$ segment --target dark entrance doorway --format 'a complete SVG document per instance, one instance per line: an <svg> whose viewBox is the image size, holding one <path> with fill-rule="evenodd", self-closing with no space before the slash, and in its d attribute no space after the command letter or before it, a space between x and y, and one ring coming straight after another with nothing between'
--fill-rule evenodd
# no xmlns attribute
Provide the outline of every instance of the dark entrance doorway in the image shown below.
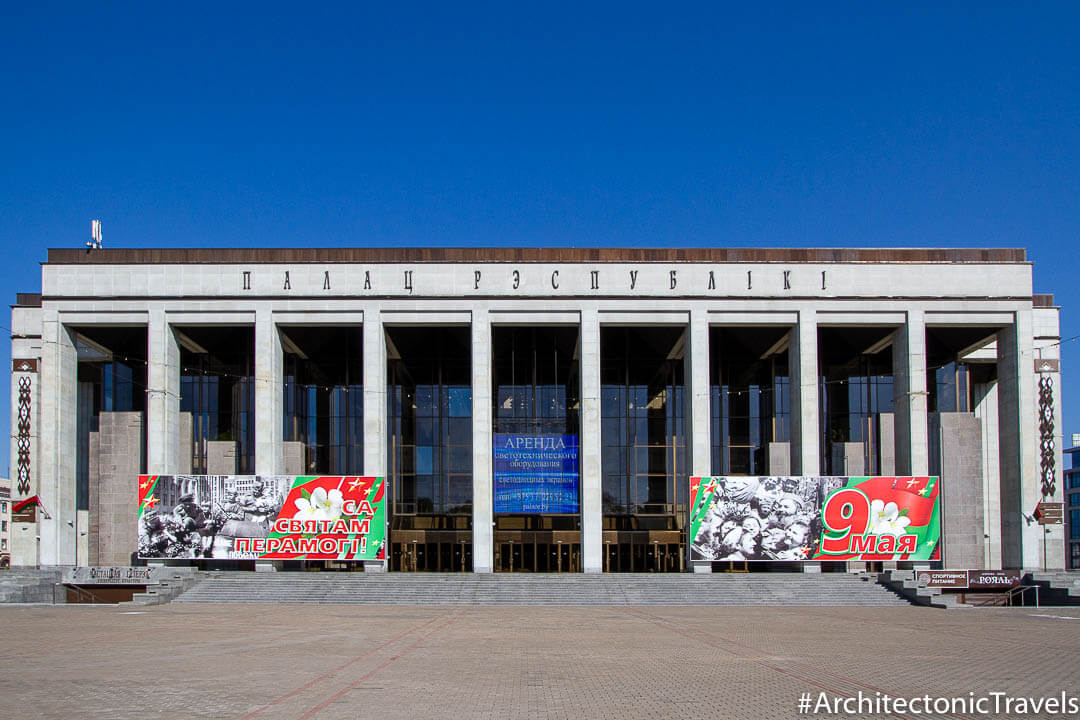
<svg viewBox="0 0 1080 720"><path fill-rule="evenodd" d="M499 572L537 572L542 573L581 572L581 549L578 532L555 532L496 532L495 561L495 569Z"/></svg>
<svg viewBox="0 0 1080 720"><path fill-rule="evenodd" d="M686 547L679 532L664 531L654 532L604 532L604 572L681 572L685 570Z"/></svg>
<svg viewBox="0 0 1080 720"><path fill-rule="evenodd" d="M395 531L391 547L390 569L394 571L417 572L472 572L472 553L471 532L451 532Z"/></svg>

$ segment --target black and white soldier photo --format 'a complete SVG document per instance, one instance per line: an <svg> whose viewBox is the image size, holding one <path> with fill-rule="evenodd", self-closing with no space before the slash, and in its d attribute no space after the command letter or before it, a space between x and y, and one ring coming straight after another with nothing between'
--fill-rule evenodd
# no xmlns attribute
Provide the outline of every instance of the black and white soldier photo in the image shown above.
<svg viewBox="0 0 1080 720"><path fill-rule="evenodd" d="M721 485L716 501L708 510L692 543L692 559L724 561L801 561L813 556L822 528L819 510L825 497L843 485L844 479L837 477L751 477L728 476L715 479Z"/></svg>
<svg viewBox="0 0 1080 720"><path fill-rule="evenodd" d="M292 478L285 476L191 476L158 476L155 494L160 500L140 517L138 530L139 558L229 559L236 556L233 551L235 537L264 538L269 535L272 522L277 517L291 486Z"/></svg>

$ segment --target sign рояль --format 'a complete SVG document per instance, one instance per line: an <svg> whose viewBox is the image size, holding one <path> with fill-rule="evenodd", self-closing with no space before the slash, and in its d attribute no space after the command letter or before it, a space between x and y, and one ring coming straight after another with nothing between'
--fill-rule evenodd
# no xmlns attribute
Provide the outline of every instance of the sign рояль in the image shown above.
<svg viewBox="0 0 1080 720"><path fill-rule="evenodd" d="M968 572L969 578L969 590L1006 590L1018 586L1021 580L1021 572L1017 570L972 570Z"/></svg>
<svg viewBox="0 0 1080 720"><path fill-rule="evenodd" d="M989 590L1007 590L1020 584L1021 575L1019 570L921 570L916 573L917 584L921 587L948 589Z"/></svg>

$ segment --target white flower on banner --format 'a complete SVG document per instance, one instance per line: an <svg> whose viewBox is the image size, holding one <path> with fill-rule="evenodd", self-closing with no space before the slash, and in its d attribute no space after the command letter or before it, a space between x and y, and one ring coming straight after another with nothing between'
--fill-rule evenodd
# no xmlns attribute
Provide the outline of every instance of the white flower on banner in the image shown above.
<svg viewBox="0 0 1080 720"><path fill-rule="evenodd" d="M326 489L319 487L312 492L309 498L299 498L293 501L298 510L296 517L302 520L335 521L342 515L343 495L339 489L331 489L328 493Z"/></svg>
<svg viewBox="0 0 1080 720"><path fill-rule="evenodd" d="M900 514L897 504L891 501L887 504L880 499L874 499L871 504L870 523L870 533L876 535L886 535L899 536L905 534L907 527L910 523L910 519Z"/></svg>
<svg viewBox="0 0 1080 720"><path fill-rule="evenodd" d="M335 521L341 516L343 504L343 493L338 489L332 489L328 491L321 487L316 489L312 492L311 499L311 503L322 511L326 520Z"/></svg>
<svg viewBox="0 0 1080 720"><path fill-rule="evenodd" d="M318 506L314 504L307 498L300 497L294 501L297 511L295 518L301 520L326 520L327 518L323 510Z"/></svg>

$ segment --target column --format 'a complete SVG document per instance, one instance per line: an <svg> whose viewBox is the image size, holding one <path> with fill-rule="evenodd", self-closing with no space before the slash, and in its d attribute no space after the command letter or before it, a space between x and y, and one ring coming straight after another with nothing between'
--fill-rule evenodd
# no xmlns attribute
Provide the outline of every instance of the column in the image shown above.
<svg viewBox="0 0 1080 720"><path fill-rule="evenodd" d="M708 314L704 309L694 308L690 313L687 342L684 365L688 386L688 422L689 476L708 476L712 474L711 461L711 423L709 401L710 359ZM694 561L689 563L694 573L710 573L713 569L710 561ZM677 478L675 482L684 482L685 478Z"/></svg>
<svg viewBox="0 0 1080 720"><path fill-rule="evenodd" d="M1061 375L1059 371L1037 372L1034 378L1035 386L1033 403L1038 421L1036 436L1037 447L1035 460L1039 482L1039 495L1045 502L1065 502L1065 490L1063 474L1065 441L1063 429ZM1052 495L1042 496L1042 429L1041 424L1043 409L1039 390L1042 379L1049 381L1049 390L1052 394L1052 411L1054 448L1053 453L1055 491ZM1043 545L1041 553L1044 570L1065 570L1066 566L1064 524L1041 526L1042 534L1040 539ZM1061 344L1052 344L1060 339L1055 310L1054 328L1050 339L1039 341L1049 346L1035 349L1036 360L1054 359L1060 361ZM1043 336L1049 333L1042 327L1037 327L1032 333Z"/></svg>
<svg viewBox="0 0 1080 720"><path fill-rule="evenodd" d="M472 356L471 361L472 383L473 451L473 525L472 532L473 554L473 570L477 573L491 573L493 569L493 515L492 416L491 332L489 312L486 308L475 308L472 312L471 335Z"/></svg>
<svg viewBox="0 0 1080 720"><path fill-rule="evenodd" d="M983 486L982 490L984 523L983 531L984 535L985 567L989 569L1002 569L1002 549L1000 528L1002 524L999 462L1000 464L999 433L998 383L994 381L989 383L978 383L974 385L975 416L981 424Z"/></svg>
<svg viewBox="0 0 1080 720"><path fill-rule="evenodd" d="M150 311L148 330L147 405L147 473L152 474L177 474L180 470L180 351L178 342L163 308L154 306ZM190 446L186 450L190 456Z"/></svg>
<svg viewBox="0 0 1080 720"><path fill-rule="evenodd" d="M42 393L39 357L42 353L40 340L13 336L12 343L13 371L11 375L10 458L11 462L10 479L12 503L40 494L39 486L40 468L40 422ZM9 538L12 566L35 566L39 564L38 527L37 523L19 523L11 522ZM18 322L17 310L12 311L12 327L17 335L24 327ZM27 455L24 463L20 461L20 443L26 443Z"/></svg>
<svg viewBox="0 0 1080 720"><path fill-rule="evenodd" d="M1038 425L1036 415L1032 320L1032 310L1017 311L1013 324L999 331L997 340L998 378L999 458L1002 565L1006 568L1040 569L1042 565L1041 546L1042 527L1034 520L1028 521L1041 497L1036 447Z"/></svg>
<svg viewBox="0 0 1080 720"><path fill-rule="evenodd" d="M262 475L272 475L281 474L283 465L282 443L283 433L283 353L281 339L269 307L261 307L256 310L255 331L255 473Z"/></svg>
<svg viewBox="0 0 1080 720"><path fill-rule="evenodd" d="M363 353L363 394L364 452L364 475L386 477L387 463L387 352L386 341L379 307L364 309L362 331Z"/></svg>
<svg viewBox="0 0 1080 720"><path fill-rule="evenodd" d="M926 345L925 313L921 310L908 310L906 324L898 329L893 346L895 471L899 475L912 475L919 476L929 474L927 406Z"/></svg>
<svg viewBox="0 0 1080 720"><path fill-rule="evenodd" d="M687 357L689 366L686 373L690 386L690 416L689 420L690 472L691 476L707 476L712 474L711 465L710 370L710 331L707 312L703 309L693 309L690 314L689 338Z"/></svg>
<svg viewBox="0 0 1080 720"><path fill-rule="evenodd" d="M364 307L362 332L363 352L363 412L364 434L364 475L382 477L385 483L387 474L387 346L379 306ZM387 561L364 561L365 572L386 571L390 552L389 531L387 527L386 548Z"/></svg>
<svg viewBox="0 0 1080 720"><path fill-rule="evenodd" d="M41 404L39 497L45 510L51 515L47 518L39 511L39 562L43 565L74 565L76 561L76 422L77 390L77 355L73 335L60 321L57 312L45 310L43 314L42 335Z"/></svg>
<svg viewBox="0 0 1080 720"><path fill-rule="evenodd" d="M812 309L799 310L798 322L794 329L789 352L789 361L791 376L791 438L792 472L796 475L816 475L820 473L820 443L818 339L816 311Z"/></svg>
<svg viewBox="0 0 1080 720"><path fill-rule="evenodd" d="M603 572L603 517L602 498L601 421L600 391L601 387L600 368L600 328L598 310L594 306L582 309L580 320L581 426L581 534L583 569L585 573L595 574Z"/></svg>

